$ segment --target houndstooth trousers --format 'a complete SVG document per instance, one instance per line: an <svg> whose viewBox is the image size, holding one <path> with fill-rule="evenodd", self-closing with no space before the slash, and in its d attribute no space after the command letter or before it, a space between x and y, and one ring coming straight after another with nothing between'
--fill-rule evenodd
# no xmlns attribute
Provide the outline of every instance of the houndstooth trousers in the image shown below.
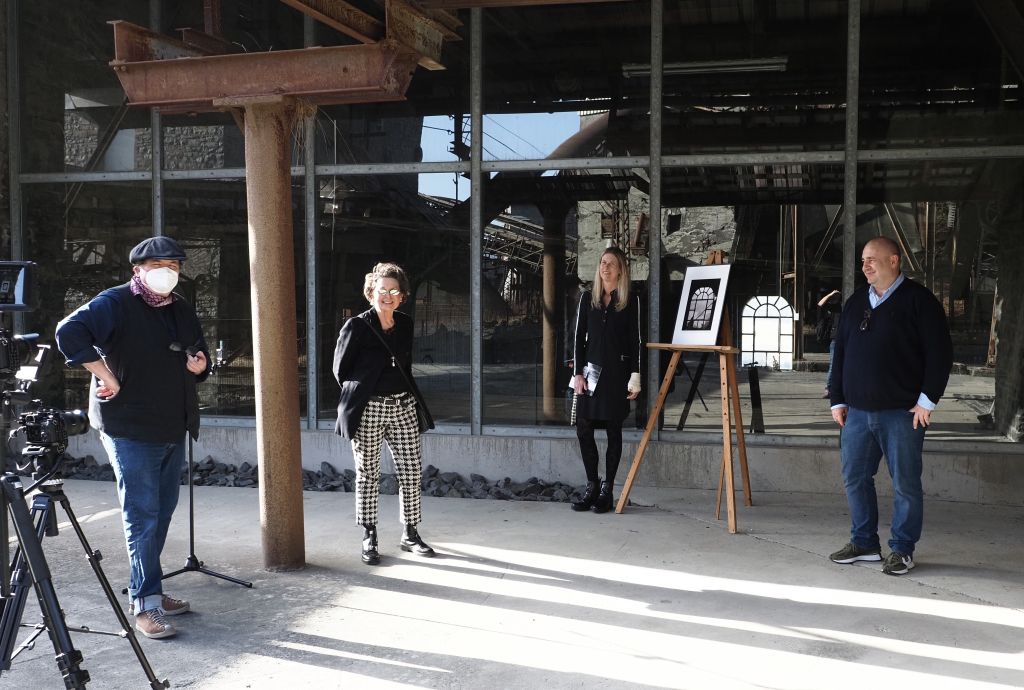
<svg viewBox="0 0 1024 690"><path fill-rule="evenodd" d="M355 493L357 525L377 524L379 504L382 441L387 441L393 457L399 485L400 516L404 525L415 526L421 522L421 471L422 440L419 431L414 397L409 393L388 397L388 402L369 401L363 413L359 427L352 444L356 472Z"/></svg>

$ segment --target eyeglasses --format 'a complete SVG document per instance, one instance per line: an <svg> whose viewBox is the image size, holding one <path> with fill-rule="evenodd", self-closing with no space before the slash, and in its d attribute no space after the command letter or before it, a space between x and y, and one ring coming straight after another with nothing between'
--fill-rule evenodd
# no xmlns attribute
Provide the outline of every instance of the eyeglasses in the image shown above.
<svg viewBox="0 0 1024 690"><path fill-rule="evenodd" d="M377 288L376 291L377 294L383 296L385 295L398 296L402 294L402 291L399 289L393 289Z"/></svg>
<svg viewBox="0 0 1024 690"><path fill-rule="evenodd" d="M872 309L868 309L864 311L864 317L860 325L859 330L862 332L868 331L872 314Z"/></svg>

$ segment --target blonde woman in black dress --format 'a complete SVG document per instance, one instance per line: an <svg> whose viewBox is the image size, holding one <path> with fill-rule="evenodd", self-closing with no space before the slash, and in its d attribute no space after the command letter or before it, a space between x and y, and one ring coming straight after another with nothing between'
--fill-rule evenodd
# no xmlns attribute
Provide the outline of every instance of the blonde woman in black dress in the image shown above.
<svg viewBox="0 0 1024 690"><path fill-rule="evenodd" d="M619 248L609 247L602 254L596 270L592 290L583 292L580 299L575 332L574 375L573 387L577 396L576 426L587 482L586 490L581 500L572 504L573 511L607 512L612 507L614 482L622 452L622 425L630 410L629 401L636 399L641 391L640 376L640 350L639 297L630 294L630 275L627 257ZM595 438L595 429L604 427L608 438L604 481L599 476L599 454Z"/></svg>

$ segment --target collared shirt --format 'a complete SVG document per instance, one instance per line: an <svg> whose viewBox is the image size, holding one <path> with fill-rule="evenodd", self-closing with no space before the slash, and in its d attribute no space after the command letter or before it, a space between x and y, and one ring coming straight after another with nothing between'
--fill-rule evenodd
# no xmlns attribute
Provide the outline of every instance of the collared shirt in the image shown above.
<svg viewBox="0 0 1024 690"><path fill-rule="evenodd" d="M875 309L891 296L898 287L903 283L905 276L901 271L894 281L881 295L877 294L874 287L869 285L867 295L871 308ZM919 395L917 403L920 407L930 411L935 409L936 403L932 402L922 391ZM840 404L832 407L831 409L837 409L849 407L845 404Z"/></svg>
<svg viewBox="0 0 1024 690"><path fill-rule="evenodd" d="M892 284L880 295L877 294L873 286L869 286L868 293L868 298L872 309L876 308L882 303L903 283L905 276L901 271Z"/></svg>

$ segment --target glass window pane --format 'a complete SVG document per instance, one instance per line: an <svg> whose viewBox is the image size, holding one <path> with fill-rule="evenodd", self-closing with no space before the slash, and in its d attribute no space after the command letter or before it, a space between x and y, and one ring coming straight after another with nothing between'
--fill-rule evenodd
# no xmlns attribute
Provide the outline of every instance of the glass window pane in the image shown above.
<svg viewBox="0 0 1024 690"><path fill-rule="evenodd" d="M190 280L197 310L213 357L220 346L224 364L199 389L202 412L207 415L250 416L255 415L254 361L245 180L189 180L167 182L164 189L165 233L181 241L190 256L182 271ZM299 383L300 414L305 415L306 343L304 228L304 209L302 187L296 184L292 200L296 298L296 332L281 337L297 337L298 353L295 374Z"/></svg>
<svg viewBox="0 0 1024 690"><path fill-rule="evenodd" d="M19 64L21 68L21 84L22 171L28 173L87 171L116 172L148 169L152 154L148 108L127 107L122 87L108 63L113 58L113 31L107 22L114 17L145 25L148 20L148 3L128 2L103 3L104 9L98 12L96 3L61 3L58 11L51 3L19 3Z"/></svg>
<svg viewBox="0 0 1024 690"><path fill-rule="evenodd" d="M414 175L318 177L319 198L317 279L318 283L321 368L319 375L319 413L322 419L335 417L339 390L331 369L337 337L346 320L370 308L363 294L364 276L381 260L397 263L407 272L413 297L399 308L414 317L413 374L437 423L465 423L469 421L470 343L468 204L457 202L457 183L449 174Z"/></svg>
<svg viewBox="0 0 1024 690"><path fill-rule="evenodd" d="M649 76L650 50L650 3L643 0L638 2L487 8L484 26L484 96L483 147L485 160L500 160L645 155L649 148L649 79L642 75L627 77L626 65L647 66Z"/></svg>
<svg viewBox="0 0 1024 690"><path fill-rule="evenodd" d="M483 206L488 211L484 257L484 422L488 424L566 424L569 418L568 384L572 371L567 364L572 357L581 288L592 284L601 252L610 243L622 247L631 259L632 289L640 293L644 305L647 268L645 253L648 204L646 186L637 171L591 171L583 172L565 171L548 176L496 174L489 182Z"/></svg>
<svg viewBox="0 0 1024 690"><path fill-rule="evenodd" d="M759 3L690 3L666 7L664 36L663 99L665 105L663 147L665 155L719 152L841 150L844 141L846 45L846 2L776 3L770 6ZM794 180L778 166L752 166L745 171L744 185L768 184L776 187ZM626 81L648 83L649 66L639 65Z"/></svg>
<svg viewBox="0 0 1024 690"><path fill-rule="evenodd" d="M235 120L225 112L187 115L167 115L162 118L164 170L197 170L245 167L244 137ZM301 164L301 147L295 145L292 152L292 166Z"/></svg>
<svg viewBox="0 0 1024 690"><path fill-rule="evenodd" d="M29 185L23 188L24 217L26 244L24 258L36 262L40 302L37 309L24 315L26 331L40 333L40 343L54 344L54 331L58 321L103 290L129 281L132 273L128 257L132 247L150 234L151 194L148 182L107 184ZM68 368L56 352L42 373L43 378L33 387L33 395L50 404L68 409L87 409L89 377L83 367Z"/></svg>
<svg viewBox="0 0 1024 690"><path fill-rule="evenodd" d="M1019 63L1015 71L1000 40L1008 40L1012 30L990 5L967 3L892 5L874 2L862 15L860 61L860 148L875 150L911 148L1007 145L1024 144L1024 103ZM892 183L904 169L890 171ZM903 178L903 184L915 185L916 178ZM957 36L955 41L941 40L942 36ZM1019 5L1009 13L1020 12Z"/></svg>

